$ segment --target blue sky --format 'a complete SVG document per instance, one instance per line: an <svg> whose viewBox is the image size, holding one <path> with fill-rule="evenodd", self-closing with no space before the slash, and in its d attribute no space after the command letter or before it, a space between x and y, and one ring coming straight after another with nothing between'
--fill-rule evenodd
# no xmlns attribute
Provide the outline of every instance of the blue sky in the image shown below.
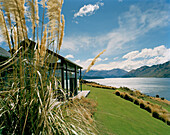
<svg viewBox="0 0 170 135"><path fill-rule="evenodd" d="M115 68L120 68L129 71L140 67L145 65L149 66L166 62L170 60L170 0L64 0L62 11L65 17L65 33L63 42L60 53L62 55L74 62L82 66L85 70L96 55L105 49L107 51L99 57L96 62L92 69L101 70L109 70ZM1 47L7 49L8 47L3 44L3 39L1 35L0 37ZM42 16L42 8L40 8L39 15ZM32 29L29 29L30 34Z"/></svg>
<svg viewBox="0 0 170 135"><path fill-rule="evenodd" d="M60 54L67 57L69 59L84 67L84 70L88 66L94 57L103 50L106 49L107 51L98 59L93 68L99 70L106 69L121 68L127 70L135 69L141 66L146 65L151 66L151 65L163 63L170 60L170 0L65 0L63 6L62 12L65 16L66 23L65 28L65 35L63 44L61 50Z"/></svg>

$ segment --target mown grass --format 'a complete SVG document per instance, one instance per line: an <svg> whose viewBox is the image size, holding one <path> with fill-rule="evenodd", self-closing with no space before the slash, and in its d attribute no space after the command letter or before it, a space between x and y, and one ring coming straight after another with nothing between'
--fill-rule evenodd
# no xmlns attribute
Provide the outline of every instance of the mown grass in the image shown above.
<svg viewBox="0 0 170 135"><path fill-rule="evenodd" d="M100 88L96 88L85 85L83 85L83 89L87 89L92 91L88 97L89 98L95 99L98 103L97 111L94 116L94 117L96 121L99 132L101 134L106 135L104 134L108 134L133 135L140 135L147 134L147 135L151 134L162 135L168 135L170 132L170 127L163 122L159 120L152 117L151 114L132 103L119 97L114 94L112 94L113 90L104 89Z"/></svg>
<svg viewBox="0 0 170 135"><path fill-rule="evenodd" d="M143 94L141 95L139 95L138 98L142 99L142 100L151 102L151 103L160 105L161 106L169 112L170 112L170 105L166 103L155 100L150 97ZM130 89L128 90L127 90L123 88L122 88L117 89L121 92L127 92L131 94L132 93ZM139 92L141 91L136 91ZM138 92L138 94L139 94L139 93Z"/></svg>

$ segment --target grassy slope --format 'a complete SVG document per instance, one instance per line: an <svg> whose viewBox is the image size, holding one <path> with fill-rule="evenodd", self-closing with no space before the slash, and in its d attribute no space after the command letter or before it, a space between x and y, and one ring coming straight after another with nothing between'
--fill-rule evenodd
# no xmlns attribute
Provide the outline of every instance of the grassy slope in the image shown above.
<svg viewBox="0 0 170 135"><path fill-rule="evenodd" d="M86 86L83 86L83 89L88 89L92 91L88 97L89 98L95 99L98 103L98 110L95 114L95 119L97 122L98 129L100 134L107 134L134 135L147 135L166 135L170 134L170 126L168 126L164 123L163 122L152 117L151 118L151 114L146 111L139 108L139 106L135 105L134 104L119 97L113 94L112 95L113 91L99 88L95 88L84 85Z"/></svg>
<svg viewBox="0 0 170 135"><path fill-rule="evenodd" d="M170 112L170 105L166 104L167 103L157 101L149 98L149 96L148 98L147 96L143 98L143 100L151 102L151 103L160 105L169 112ZM128 92L120 89L119 89L119 91L124 92Z"/></svg>

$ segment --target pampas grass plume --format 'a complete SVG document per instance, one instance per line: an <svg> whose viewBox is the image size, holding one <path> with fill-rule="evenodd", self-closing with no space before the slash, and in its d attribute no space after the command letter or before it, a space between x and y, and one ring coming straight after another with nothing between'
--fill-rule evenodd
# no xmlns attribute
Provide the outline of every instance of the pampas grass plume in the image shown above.
<svg viewBox="0 0 170 135"><path fill-rule="evenodd" d="M38 26L39 21L38 8L38 0L35 0L35 4L36 16L36 23Z"/></svg>
<svg viewBox="0 0 170 135"><path fill-rule="evenodd" d="M1 31L2 34L9 46L11 52L11 45L9 37L9 35L5 21L3 12L2 12L0 8L0 26L2 33Z"/></svg>
<svg viewBox="0 0 170 135"><path fill-rule="evenodd" d="M40 56L41 60L41 64L42 66L44 62L44 58L46 53L46 47L47 33L47 26L45 26L45 29L43 33L44 34L42 38L41 43Z"/></svg>
<svg viewBox="0 0 170 135"><path fill-rule="evenodd" d="M59 42L59 50L60 50L62 43L64 35L64 30L65 22L64 15L62 15L62 21L61 34Z"/></svg>
<svg viewBox="0 0 170 135"><path fill-rule="evenodd" d="M13 26L14 34L14 45L15 43L14 50L16 51L18 48L17 37L17 33L15 28Z"/></svg>
<svg viewBox="0 0 170 135"><path fill-rule="evenodd" d="M97 55L92 61L90 65L88 67L86 71L86 73L89 72L89 71L91 68L95 63L98 57L106 51L106 49L105 49Z"/></svg>

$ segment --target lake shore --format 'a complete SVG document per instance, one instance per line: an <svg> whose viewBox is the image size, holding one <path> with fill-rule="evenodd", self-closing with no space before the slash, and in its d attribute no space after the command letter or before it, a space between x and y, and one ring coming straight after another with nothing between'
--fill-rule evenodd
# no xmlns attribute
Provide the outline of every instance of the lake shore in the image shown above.
<svg viewBox="0 0 170 135"><path fill-rule="evenodd" d="M117 87L109 86L105 85L95 82L86 80L82 80L82 83L92 87L101 88L113 90L120 89ZM170 105L170 101L164 98L162 98L151 96L145 94L140 92L141 94L142 95L147 97L153 100L160 102L166 103L166 104ZM122 88L128 91L132 91L130 92L135 91L130 89L131 88L126 87L119 87Z"/></svg>
<svg viewBox="0 0 170 135"><path fill-rule="evenodd" d="M103 85L115 87L117 88L122 87L127 87L131 89L132 90L139 90L141 93L154 97L157 95L159 95L160 98L162 98L166 99L170 101L170 78L106 78L104 79L86 79L84 80L95 82Z"/></svg>

